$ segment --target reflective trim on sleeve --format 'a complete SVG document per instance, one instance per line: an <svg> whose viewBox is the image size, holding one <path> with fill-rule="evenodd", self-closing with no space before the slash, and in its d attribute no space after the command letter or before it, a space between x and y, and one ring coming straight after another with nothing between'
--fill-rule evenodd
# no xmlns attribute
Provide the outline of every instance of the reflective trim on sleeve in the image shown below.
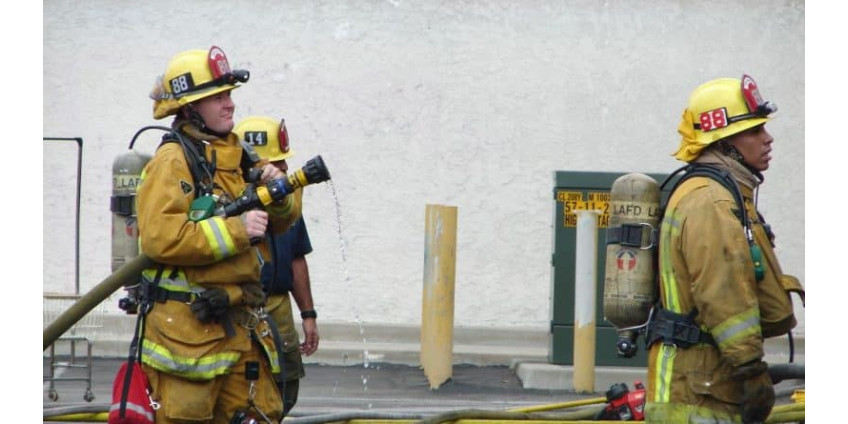
<svg viewBox="0 0 848 424"><path fill-rule="evenodd" d="M204 233L211 248L213 255L217 261L231 256L236 253L235 245L227 228L223 217L216 216L199 222L200 227Z"/></svg>
<svg viewBox="0 0 848 424"><path fill-rule="evenodd" d="M760 335L762 330L761 327L759 309L755 306L740 314L734 316L730 318L713 328L712 335L720 349L724 349L738 340L753 335Z"/></svg>

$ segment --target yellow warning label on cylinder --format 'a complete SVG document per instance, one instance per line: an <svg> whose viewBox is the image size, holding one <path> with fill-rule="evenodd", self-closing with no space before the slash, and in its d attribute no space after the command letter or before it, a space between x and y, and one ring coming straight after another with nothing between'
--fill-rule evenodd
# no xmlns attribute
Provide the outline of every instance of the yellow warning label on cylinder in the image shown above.
<svg viewBox="0 0 848 424"><path fill-rule="evenodd" d="M606 228L609 226L610 206L610 192L588 192L586 193L578 191L557 191L557 201L563 203L563 227L576 227L577 223L576 210L597 210L601 212L598 217L598 228Z"/></svg>

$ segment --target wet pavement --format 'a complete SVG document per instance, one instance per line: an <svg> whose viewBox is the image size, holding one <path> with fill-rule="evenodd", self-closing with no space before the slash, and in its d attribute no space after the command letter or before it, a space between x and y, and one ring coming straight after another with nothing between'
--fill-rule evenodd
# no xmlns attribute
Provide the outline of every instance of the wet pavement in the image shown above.
<svg viewBox="0 0 848 424"><path fill-rule="evenodd" d="M437 389L432 390L423 370L414 366L380 363L373 363L368 365L336 366L305 364L306 376L301 382L298 404L289 416L295 417L345 413L355 411L368 411L376 413L400 413L430 415L451 411L478 409L501 411L518 408L553 404L582 399L598 398L598 394L583 395L561 390L525 389L516 374L508 366L492 366L454 365L452 378ZM44 359L44 383L43 404L45 411L72 408L86 408L107 410L111 399L112 381L123 359L117 358L94 358L92 362L91 390L94 397L90 403L85 401L87 381L61 379L86 378L87 369L58 367L52 381L58 399L50 400L49 361Z"/></svg>
<svg viewBox="0 0 848 424"><path fill-rule="evenodd" d="M473 410L504 411L520 408L542 407L568 402L601 398L606 388L595 394L578 394L573 391L533 389L524 388L513 370L506 366L454 365L451 379L436 390L432 390L423 370L414 366L383 363L372 363L368 365L335 366L306 363L306 376L301 382L298 402L290 417L302 419L343 414L370 414L380 417L404 418L409 415L423 418L449 412ZM95 397L88 403L85 399L88 387L87 367L74 368L58 367L52 380L57 400L50 399L49 361L44 358L44 375L43 406L46 414L59 411L63 413L107 411L111 401L112 381L123 359L94 357L91 368L91 394ZM778 384L778 404L792 403L790 396L796 388L803 388L803 381L791 380ZM624 381L632 389L632 381ZM56 361L68 360L60 357Z"/></svg>

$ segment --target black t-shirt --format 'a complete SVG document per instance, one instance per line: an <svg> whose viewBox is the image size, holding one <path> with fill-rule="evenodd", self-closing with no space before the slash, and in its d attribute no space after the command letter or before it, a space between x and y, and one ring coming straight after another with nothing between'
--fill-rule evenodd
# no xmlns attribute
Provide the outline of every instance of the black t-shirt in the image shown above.
<svg viewBox="0 0 848 424"><path fill-rule="evenodd" d="M291 291L293 287L292 259L303 256L313 251L303 216L301 217L284 233L273 237L271 249L273 260L265 263L261 275L262 285L269 294L282 294Z"/></svg>

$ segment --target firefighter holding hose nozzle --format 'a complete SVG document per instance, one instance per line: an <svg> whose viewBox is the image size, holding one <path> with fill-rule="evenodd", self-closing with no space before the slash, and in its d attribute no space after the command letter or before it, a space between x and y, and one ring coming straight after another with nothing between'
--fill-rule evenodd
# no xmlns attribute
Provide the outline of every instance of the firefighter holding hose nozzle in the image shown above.
<svg viewBox="0 0 848 424"><path fill-rule="evenodd" d="M173 57L151 93L154 119L174 116L170 130L143 171L137 194L139 249L155 263L143 271L139 313L144 319L139 358L150 384L152 400L161 406L155 413L156 423L189 422L229 423L234 417L252 418L262 422L279 422L283 416L283 404L274 377L281 372L281 343L272 320L264 311L266 300L260 281L261 266L268 258L265 243L266 230L283 233L301 216L301 204L292 193L295 188L330 179L320 157L288 178L266 161L260 161L250 147L233 132L235 105L230 93L249 79L248 71L231 69L225 53L215 45L208 50L188 50Z"/></svg>

